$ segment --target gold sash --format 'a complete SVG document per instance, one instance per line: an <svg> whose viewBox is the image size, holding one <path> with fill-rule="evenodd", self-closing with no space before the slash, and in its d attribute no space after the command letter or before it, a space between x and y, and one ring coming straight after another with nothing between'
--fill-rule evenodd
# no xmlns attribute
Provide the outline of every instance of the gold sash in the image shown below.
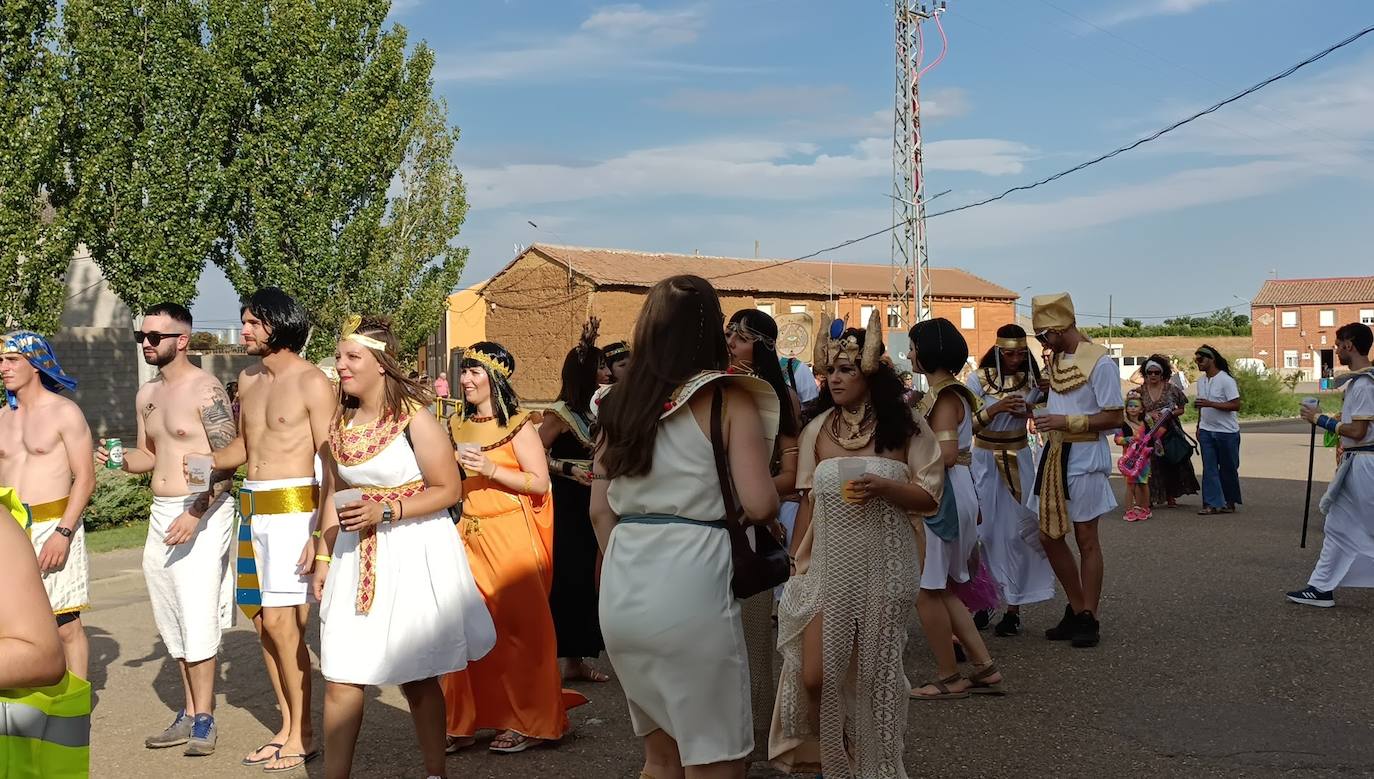
<svg viewBox="0 0 1374 779"><path fill-rule="evenodd" d="M1062 431L1052 431L1047 434L1047 441L1042 455L1040 472L1038 476L1037 491L1039 498L1040 531L1052 539L1060 539L1067 535L1072 523L1068 514L1068 482L1065 444L1098 441L1098 433L1069 433Z"/></svg>
<svg viewBox="0 0 1374 779"><path fill-rule="evenodd" d="M294 487L286 487L260 491L241 489L239 496L240 513L245 516L290 514L312 512L317 508L319 487L315 485L305 485Z"/></svg>

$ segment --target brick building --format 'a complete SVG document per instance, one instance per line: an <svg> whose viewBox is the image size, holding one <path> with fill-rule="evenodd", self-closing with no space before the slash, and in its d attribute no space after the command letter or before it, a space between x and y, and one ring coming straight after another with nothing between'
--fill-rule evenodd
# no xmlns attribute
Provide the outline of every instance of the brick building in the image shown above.
<svg viewBox="0 0 1374 779"><path fill-rule="evenodd" d="M662 278L688 272L708 278L718 291L726 317L742 308L759 308L778 318L805 313L816 323L838 311L838 315L858 324L871 310L889 311L891 276L888 266L815 262L796 262L642 252L533 244L483 285L451 295L444 339L449 350L483 339L503 343L518 359L514 382L522 397L544 401L557 395L561 363L589 314L601 318L601 344L630 337L648 289ZM931 269L932 312L963 326L972 353L980 353L993 343L996 327L1014 320L1016 293L958 269ZM905 355L905 335L895 316L888 317L887 340L899 363Z"/></svg>
<svg viewBox="0 0 1374 779"><path fill-rule="evenodd" d="M1374 276L1306 279L1274 279L1266 281L1251 303L1252 327L1251 356L1284 373L1299 372L1305 380L1314 381L1339 369L1334 357L1335 331L1344 324L1359 322L1374 325Z"/></svg>

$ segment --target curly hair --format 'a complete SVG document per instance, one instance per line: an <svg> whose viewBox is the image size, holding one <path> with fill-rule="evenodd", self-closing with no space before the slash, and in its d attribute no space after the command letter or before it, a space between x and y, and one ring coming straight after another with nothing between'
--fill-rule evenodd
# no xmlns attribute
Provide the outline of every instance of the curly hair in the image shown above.
<svg viewBox="0 0 1374 779"><path fill-rule="evenodd" d="M874 409L876 424L873 439L876 453L905 450L911 438L919 433L919 427L904 399L906 391L899 376L889 360L883 359L874 373L865 377L870 402ZM835 405L827 382L822 388L816 403L816 416ZM850 328L844 332L843 337L855 336L861 348L866 339L864 329Z"/></svg>

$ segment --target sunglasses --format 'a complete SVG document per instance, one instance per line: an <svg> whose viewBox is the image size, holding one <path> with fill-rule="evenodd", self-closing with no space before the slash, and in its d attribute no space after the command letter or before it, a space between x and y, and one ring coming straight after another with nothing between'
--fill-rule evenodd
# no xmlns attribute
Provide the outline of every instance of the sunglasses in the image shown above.
<svg viewBox="0 0 1374 779"><path fill-rule="evenodd" d="M1035 339L1042 344L1046 344L1051 336L1059 331L1047 329L1034 334Z"/></svg>
<svg viewBox="0 0 1374 779"><path fill-rule="evenodd" d="M177 339L182 334L172 333L146 332L143 331L134 331L134 340L141 345L146 340L152 347L158 347L163 339Z"/></svg>
<svg viewBox="0 0 1374 779"><path fill-rule="evenodd" d="M1163 372L1159 370L1150 370L1145 372L1145 375L1150 376L1162 376Z"/></svg>

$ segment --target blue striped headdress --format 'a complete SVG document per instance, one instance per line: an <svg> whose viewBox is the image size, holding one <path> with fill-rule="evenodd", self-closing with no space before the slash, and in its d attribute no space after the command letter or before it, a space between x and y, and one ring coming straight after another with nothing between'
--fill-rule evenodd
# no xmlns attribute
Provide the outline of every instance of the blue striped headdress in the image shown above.
<svg viewBox="0 0 1374 779"><path fill-rule="evenodd" d="M63 390L74 391L77 385L77 381L65 373L58 362L50 345L44 337L31 331L16 331L5 335L3 345L0 349L0 354L22 354L38 371L42 385L55 393ZM11 408L17 408L18 402L16 397L12 392L7 392L7 402Z"/></svg>

